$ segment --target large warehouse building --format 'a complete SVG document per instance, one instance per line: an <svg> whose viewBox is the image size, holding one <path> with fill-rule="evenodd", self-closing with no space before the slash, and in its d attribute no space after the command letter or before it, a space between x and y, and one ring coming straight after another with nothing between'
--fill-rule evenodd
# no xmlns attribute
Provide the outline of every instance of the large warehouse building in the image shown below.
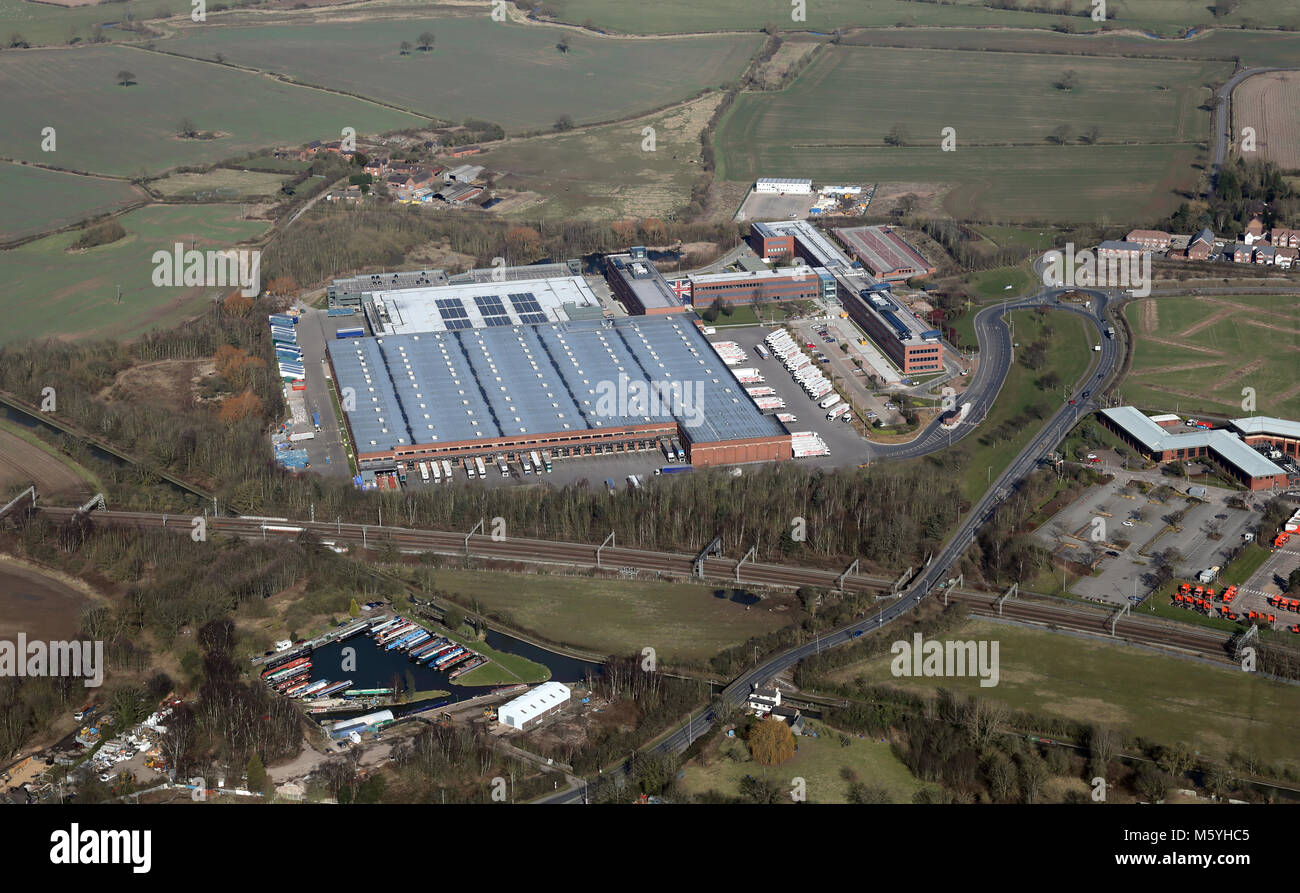
<svg viewBox="0 0 1300 893"><path fill-rule="evenodd" d="M598 298L581 276L561 277L419 287L371 291L363 308L372 331L377 335L402 334L475 328L526 325L603 317L603 309Z"/></svg>
<svg viewBox="0 0 1300 893"><path fill-rule="evenodd" d="M834 229L835 234L848 247L848 253L875 277L889 281L898 281L934 273L936 268L891 228L886 226L864 226Z"/></svg>
<svg viewBox="0 0 1300 893"><path fill-rule="evenodd" d="M1293 469L1295 463L1284 456L1297 454L1278 449L1275 457L1271 458L1258 451L1261 444L1271 453L1270 445L1285 447L1289 442L1291 451L1300 443L1300 425L1279 419L1257 418L1235 420L1230 423L1236 432L1225 429L1200 429L1184 433L1175 433L1169 429L1179 421L1176 416L1148 417L1132 406L1103 409L1100 415L1104 424L1128 444L1153 461L1210 459L1251 490L1262 490L1288 486L1293 474L1278 461L1286 462Z"/></svg>
<svg viewBox="0 0 1300 893"><path fill-rule="evenodd" d="M382 471L428 459L519 458L525 451L545 449L558 456L650 450L662 436L680 436L692 463L701 466L792 458L790 433L774 418L761 412L691 319L680 315L456 329L339 340L329 343L328 357L361 470Z"/></svg>

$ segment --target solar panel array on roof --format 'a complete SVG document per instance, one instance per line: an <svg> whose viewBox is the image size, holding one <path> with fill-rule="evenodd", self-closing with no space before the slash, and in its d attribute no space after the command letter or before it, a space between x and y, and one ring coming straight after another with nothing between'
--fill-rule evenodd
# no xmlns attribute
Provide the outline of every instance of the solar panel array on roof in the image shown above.
<svg viewBox="0 0 1300 893"><path fill-rule="evenodd" d="M436 300L436 306L448 330L467 329L473 327L468 314L460 298Z"/></svg>
<svg viewBox="0 0 1300 893"><path fill-rule="evenodd" d="M511 321L500 296L496 295L475 295L474 299L486 326L490 327L507 326L512 325Z"/></svg>
<svg viewBox="0 0 1300 893"><path fill-rule="evenodd" d="M523 324L536 324L546 322L546 316L535 296L531 293L512 293L507 296Z"/></svg>
<svg viewBox="0 0 1300 893"><path fill-rule="evenodd" d="M356 408L347 414L360 452L379 452L414 444L459 443L531 435L610 429L672 419L680 423L693 443L780 436L787 434L778 421L761 413L693 324L671 316L435 332L331 342L328 347L340 387L353 388ZM659 393L640 402L628 395Z"/></svg>

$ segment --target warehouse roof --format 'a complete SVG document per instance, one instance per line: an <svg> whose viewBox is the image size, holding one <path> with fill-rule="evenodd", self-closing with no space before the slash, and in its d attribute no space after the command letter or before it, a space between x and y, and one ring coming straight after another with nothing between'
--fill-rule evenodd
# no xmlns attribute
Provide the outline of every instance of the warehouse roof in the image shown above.
<svg viewBox="0 0 1300 893"><path fill-rule="evenodd" d="M1300 440L1300 422L1293 421L1272 417L1257 416L1248 418L1230 420L1229 424L1240 433L1245 436L1272 435Z"/></svg>
<svg viewBox="0 0 1300 893"><path fill-rule="evenodd" d="M459 283L433 287L372 291L374 317L378 323L376 334L385 335L554 322L563 322L569 318L564 309L566 304L600 309L600 302L582 277L569 275L562 277Z"/></svg>
<svg viewBox="0 0 1300 893"><path fill-rule="evenodd" d="M530 719L541 714L550 709L569 700L571 693L568 687L556 681L549 681L503 704L498 710L498 716L509 715L521 725Z"/></svg>
<svg viewBox="0 0 1300 893"><path fill-rule="evenodd" d="M791 235L798 239L804 251L814 256L803 260L814 264L830 268L851 266L852 261L822 233L811 224L803 220L787 220L783 221L759 222L751 222L752 229L767 238Z"/></svg>
<svg viewBox="0 0 1300 893"><path fill-rule="evenodd" d="M833 231L867 268L877 275L897 273L901 271L926 272L934 267L890 227L876 226L840 228Z"/></svg>
<svg viewBox="0 0 1300 893"><path fill-rule="evenodd" d="M352 387L356 406L347 415L360 453L379 452L420 444L452 444L533 435L613 429L674 418L694 443L780 436L787 432L773 417L763 415L693 323L678 315L427 332L331 341L328 348L339 387Z"/></svg>
<svg viewBox="0 0 1300 893"><path fill-rule="evenodd" d="M1285 474L1285 470L1263 456L1232 433L1223 429L1200 429L1194 432L1174 433L1160 426L1132 406L1102 409L1103 415L1122 428L1152 453L1192 448L1208 448L1223 460L1251 477L1259 478Z"/></svg>

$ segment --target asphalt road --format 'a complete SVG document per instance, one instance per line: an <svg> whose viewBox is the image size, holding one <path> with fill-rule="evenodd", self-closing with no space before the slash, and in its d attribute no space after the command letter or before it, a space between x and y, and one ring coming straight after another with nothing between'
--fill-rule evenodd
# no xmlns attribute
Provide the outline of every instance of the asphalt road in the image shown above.
<svg viewBox="0 0 1300 893"><path fill-rule="evenodd" d="M1241 82L1255 75L1267 72L1297 70L1297 69L1264 67L1248 69L1238 72L1216 92L1212 123L1215 143L1211 166L1211 189L1218 172L1225 160L1227 147L1230 140L1231 117L1229 112L1232 93Z"/></svg>

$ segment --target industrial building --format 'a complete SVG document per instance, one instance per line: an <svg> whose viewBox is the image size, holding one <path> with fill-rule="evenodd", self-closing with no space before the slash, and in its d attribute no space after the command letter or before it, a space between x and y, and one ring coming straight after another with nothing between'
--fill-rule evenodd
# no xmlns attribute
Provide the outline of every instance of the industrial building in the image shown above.
<svg viewBox="0 0 1300 893"><path fill-rule="evenodd" d="M526 325L602 317L604 308L582 276L460 283L447 282L434 286L369 291L362 309L374 335L389 335L477 328Z"/></svg>
<svg viewBox="0 0 1300 893"><path fill-rule="evenodd" d="M792 457L790 433L779 422L759 409L687 314L459 328L332 341L327 355L361 471L407 470L423 459L515 459L529 450L547 450L558 457L655 449L659 438L679 436L695 466L788 459Z"/></svg>
<svg viewBox="0 0 1300 893"><path fill-rule="evenodd" d="M797 178L758 178L755 185L754 192L768 194L812 194L812 180Z"/></svg>
<svg viewBox="0 0 1300 893"><path fill-rule="evenodd" d="M676 291L690 297L691 303L697 307L704 308L717 304L730 305L808 300L829 296L834 299L836 290L833 276L806 265L773 269L692 275L685 279L687 287L683 292L681 285L682 280L670 281L670 285Z"/></svg>
<svg viewBox="0 0 1300 893"><path fill-rule="evenodd" d="M898 281L934 273L936 268L889 226L864 226L834 229L834 234L846 245L849 254L863 266L871 275L886 281Z"/></svg>
<svg viewBox="0 0 1300 893"><path fill-rule="evenodd" d="M841 303L850 318L870 336L875 343L904 374L925 374L943 371L942 333L920 320L887 291L873 291L868 288L856 288L861 282L850 284L852 277L845 275L840 278L845 285L841 290Z"/></svg>
<svg viewBox="0 0 1300 893"><path fill-rule="evenodd" d="M682 308L683 301L649 259L644 247L633 247L627 253L610 255L605 258L605 276L614 294L631 315L655 315L679 312Z"/></svg>
<svg viewBox="0 0 1300 893"><path fill-rule="evenodd" d="M1294 462L1284 456L1295 456L1300 439L1300 424L1279 419L1257 418L1234 420L1229 423L1236 430L1218 429L1200 429L1184 433L1174 433L1168 429L1182 421L1175 416L1148 417L1132 406L1103 409L1100 414L1103 424L1140 453L1153 461L1211 460L1251 490L1263 490L1287 486L1293 475L1275 459L1295 468ZM1271 458L1260 451L1261 446L1276 457Z"/></svg>
<svg viewBox="0 0 1300 893"><path fill-rule="evenodd" d="M367 296L376 292L428 288L451 285L494 282L500 283L547 278L580 276L582 272L581 260L573 259L562 263L540 264L524 266L502 266L474 269L458 274L448 274L442 270L428 270L372 273L337 279L327 286L327 307L360 309Z"/></svg>
<svg viewBox="0 0 1300 893"><path fill-rule="evenodd" d="M814 267L823 267L830 271L851 267L852 261L832 242L812 225L802 220L751 223L750 247L761 257L767 260L784 260L793 256Z"/></svg>
<svg viewBox="0 0 1300 893"><path fill-rule="evenodd" d="M560 682L549 681L503 704L497 711L498 719L502 724L518 730L525 730L537 726L548 716L562 709L571 699L571 690Z"/></svg>

